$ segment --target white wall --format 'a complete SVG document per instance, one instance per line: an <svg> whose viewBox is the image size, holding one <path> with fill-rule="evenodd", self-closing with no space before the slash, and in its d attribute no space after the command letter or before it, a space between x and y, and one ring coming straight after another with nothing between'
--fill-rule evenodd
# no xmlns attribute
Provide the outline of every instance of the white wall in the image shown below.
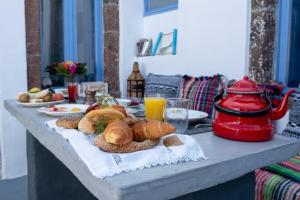
<svg viewBox="0 0 300 200"><path fill-rule="evenodd" d="M6 1L2 0L0 3L0 23L1 27L0 38L0 136L3 173L3 178L12 178L24 175L27 173L26 155L26 134L24 127L19 124L16 119L9 114L4 108L3 103L3 99L15 99L19 91L26 91L27 84L26 57L25 34L25 23L24 0L12 0Z"/></svg>
<svg viewBox="0 0 300 200"><path fill-rule="evenodd" d="M127 79L131 72L136 53L136 42L142 37L143 31L142 33L143 19L143 0L123 0L118 2L120 7L119 11L120 25L120 52L119 56L120 60L119 59L120 79L120 89L122 94L126 96Z"/></svg>
<svg viewBox="0 0 300 200"><path fill-rule="evenodd" d="M240 79L247 72L248 66L248 54L250 11L250 0L179 0L179 4L177 10L151 16L143 17L142 27L138 24L127 32L120 30L120 46L124 43L134 45L137 40L131 40L123 36L142 31L141 37L151 38L155 41L159 32L169 32L176 28L178 29L178 34L177 55L173 56L169 55L165 56L143 57L137 59L141 65L142 71L145 75L150 72L161 74L189 74L197 76L202 75L210 75L218 73L224 74L229 78ZM132 62L134 55L127 55L124 51L129 50L130 46L125 49L120 49L120 55L125 54L125 56L120 57L120 63L125 62ZM120 9L120 13L133 12L133 10L125 9L124 5L130 2L129 0L123 0ZM131 65L120 65L120 71L131 70ZM130 18L122 19L123 15L120 15L121 25L127 21L138 20ZM143 4L135 7L137 12L143 11ZM121 79L121 84L126 85L125 81Z"/></svg>

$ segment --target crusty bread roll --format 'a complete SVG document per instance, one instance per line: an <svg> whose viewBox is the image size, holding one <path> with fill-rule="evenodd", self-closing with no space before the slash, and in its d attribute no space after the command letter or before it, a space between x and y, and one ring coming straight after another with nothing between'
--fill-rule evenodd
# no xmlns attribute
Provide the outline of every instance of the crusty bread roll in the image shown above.
<svg viewBox="0 0 300 200"><path fill-rule="evenodd" d="M112 108L102 108L104 109L100 109L91 111L87 114L85 116L87 119L88 120L95 125L100 121L102 120L103 121L107 124L111 123L112 122L117 120L121 120L125 118L124 114L119 111Z"/></svg>
<svg viewBox="0 0 300 200"><path fill-rule="evenodd" d="M96 125L95 125L89 121L86 117L83 117L80 121L78 125L78 130L84 133L89 134L94 134L96 131Z"/></svg>
<svg viewBox="0 0 300 200"><path fill-rule="evenodd" d="M143 141L147 139L157 139L161 137L176 131L176 128L172 125L171 124L155 120L151 120L149 121L140 121L136 123L133 127L133 133L134 141L139 141L137 142Z"/></svg>
<svg viewBox="0 0 300 200"><path fill-rule="evenodd" d="M82 116L78 115L68 115L70 116L65 116L61 117L56 121L56 125L60 127L63 127L69 129L76 129L78 126L80 119L81 121Z"/></svg>
<svg viewBox="0 0 300 200"><path fill-rule="evenodd" d="M140 121L143 121L143 119L135 118L125 118L124 121L129 125L127 126L132 127Z"/></svg>
<svg viewBox="0 0 300 200"><path fill-rule="evenodd" d="M132 129L128 126L126 122L119 120L120 121L115 121L111 123L106 127L104 132L103 135L105 139L105 141L111 144L119 145L126 144L132 141L133 140L133 136Z"/></svg>
<svg viewBox="0 0 300 200"><path fill-rule="evenodd" d="M123 106L119 105L111 105L111 109L112 108L119 111L120 112L124 114L125 117L127 115L126 110Z"/></svg>
<svg viewBox="0 0 300 200"><path fill-rule="evenodd" d="M178 146L183 145L183 142L179 139L177 135L173 135L171 136L166 137L168 138L164 138L163 142L164 146L169 147L174 146Z"/></svg>
<svg viewBox="0 0 300 200"><path fill-rule="evenodd" d="M126 118L130 118L137 119L135 115L131 113L127 112L126 114Z"/></svg>

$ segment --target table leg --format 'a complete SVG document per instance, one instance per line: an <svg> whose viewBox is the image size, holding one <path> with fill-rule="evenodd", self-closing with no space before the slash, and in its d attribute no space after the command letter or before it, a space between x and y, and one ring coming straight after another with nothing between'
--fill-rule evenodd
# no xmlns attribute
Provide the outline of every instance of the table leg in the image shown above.
<svg viewBox="0 0 300 200"><path fill-rule="evenodd" d="M255 174L254 172L250 172L250 173L238 178L216 186L199 191L182 196L174 199L175 200L197 200L199 199L210 200L254 200L255 198Z"/></svg>
<svg viewBox="0 0 300 200"><path fill-rule="evenodd" d="M33 200L66 200L70 199L75 200L94 200L96 199L81 183L72 173L69 169L67 169L61 161L60 161L49 151L36 139L27 130L27 148L28 170L28 199Z"/></svg>

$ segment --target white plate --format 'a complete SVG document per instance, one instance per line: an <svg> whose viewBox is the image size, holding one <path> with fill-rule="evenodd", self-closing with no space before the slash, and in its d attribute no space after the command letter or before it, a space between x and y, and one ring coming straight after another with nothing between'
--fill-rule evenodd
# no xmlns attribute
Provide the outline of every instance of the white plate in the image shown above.
<svg viewBox="0 0 300 200"><path fill-rule="evenodd" d="M126 108L127 112L134 114L138 116L144 116L145 114L145 109L143 104L140 104L136 106L129 106Z"/></svg>
<svg viewBox="0 0 300 200"><path fill-rule="evenodd" d="M137 104L139 105L128 106L128 108L139 109L141 106L141 104Z"/></svg>
<svg viewBox="0 0 300 200"><path fill-rule="evenodd" d="M43 107L38 109L39 112L52 116L63 116L68 115L81 114L85 113L87 108L88 108L88 105L84 104L59 104L61 105L56 105L54 106L58 108L63 107L67 108L67 111L62 112L60 111L50 111L49 108ZM77 112L71 111L69 111L73 108L79 108L82 110Z"/></svg>
<svg viewBox="0 0 300 200"><path fill-rule="evenodd" d="M207 113L200 111L194 110L190 110L189 108L188 113L188 119L190 123L193 122L194 122L207 117L208 115ZM182 108L172 109L174 108L170 108L166 109L166 111L167 114L170 119L179 117L180 118L186 114L186 110Z"/></svg>
<svg viewBox="0 0 300 200"><path fill-rule="evenodd" d="M138 111L138 110L130 107L125 109L127 110L126 111L132 114L136 114Z"/></svg>
<svg viewBox="0 0 300 200"><path fill-rule="evenodd" d="M22 103L17 101L16 103L25 107L40 107L45 106L52 105L64 102L66 100L61 100L57 101L49 102L33 103Z"/></svg>
<svg viewBox="0 0 300 200"><path fill-rule="evenodd" d="M125 107L129 107L128 106L131 101L132 100L126 99L116 98L116 101L121 105Z"/></svg>
<svg viewBox="0 0 300 200"><path fill-rule="evenodd" d="M58 88L54 89L55 94L56 93L60 93L63 94L63 95L66 99L68 96L68 92L67 88Z"/></svg>
<svg viewBox="0 0 300 200"><path fill-rule="evenodd" d="M201 111L193 110L188 110L188 116L189 122L194 122L207 117L209 115L206 113Z"/></svg>

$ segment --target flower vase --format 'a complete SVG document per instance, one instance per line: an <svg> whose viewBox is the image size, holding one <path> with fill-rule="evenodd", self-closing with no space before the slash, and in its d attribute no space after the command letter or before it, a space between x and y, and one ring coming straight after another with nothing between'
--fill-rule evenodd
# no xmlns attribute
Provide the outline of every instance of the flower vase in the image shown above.
<svg viewBox="0 0 300 200"><path fill-rule="evenodd" d="M67 82L68 96L69 103L76 103L76 102L78 98L78 82L70 81L72 82Z"/></svg>

